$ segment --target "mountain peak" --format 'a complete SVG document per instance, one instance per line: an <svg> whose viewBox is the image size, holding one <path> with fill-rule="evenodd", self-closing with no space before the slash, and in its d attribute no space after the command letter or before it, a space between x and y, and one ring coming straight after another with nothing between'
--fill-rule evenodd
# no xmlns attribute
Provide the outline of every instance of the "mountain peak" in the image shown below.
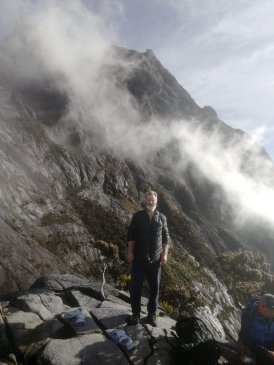
<svg viewBox="0 0 274 365"><path fill-rule="evenodd" d="M156 58L155 54L154 53L151 49L147 49L144 53L145 55L152 58Z"/></svg>

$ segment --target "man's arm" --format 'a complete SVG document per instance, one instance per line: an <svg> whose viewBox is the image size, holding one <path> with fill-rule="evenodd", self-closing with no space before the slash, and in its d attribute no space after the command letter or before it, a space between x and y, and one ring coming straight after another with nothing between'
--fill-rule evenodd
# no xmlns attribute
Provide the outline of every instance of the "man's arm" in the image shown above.
<svg viewBox="0 0 274 365"><path fill-rule="evenodd" d="M164 242L161 256L161 263L164 264L167 262L168 254L169 244L165 243Z"/></svg>
<svg viewBox="0 0 274 365"><path fill-rule="evenodd" d="M130 265L132 263L134 255L133 253L134 251L134 241L128 241L127 244L127 261Z"/></svg>
<svg viewBox="0 0 274 365"><path fill-rule="evenodd" d="M162 250L161 259L161 263L164 264L167 262L169 246L170 246L170 238L168 229L167 225L167 221L165 216L163 216L163 220L162 237L163 242L162 245Z"/></svg>
<svg viewBox="0 0 274 365"><path fill-rule="evenodd" d="M134 254L134 243L136 231L136 217L137 216L133 215L130 225L128 229L127 238L127 261L130 265L132 263Z"/></svg>

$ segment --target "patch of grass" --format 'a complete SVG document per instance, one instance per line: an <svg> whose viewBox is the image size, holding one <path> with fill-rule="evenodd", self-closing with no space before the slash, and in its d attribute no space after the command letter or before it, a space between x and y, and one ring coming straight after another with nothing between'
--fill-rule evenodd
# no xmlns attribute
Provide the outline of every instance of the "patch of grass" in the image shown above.
<svg viewBox="0 0 274 365"><path fill-rule="evenodd" d="M55 224L61 224L59 225L70 223L74 223L75 221L73 218L65 213L54 213L50 212L42 216L41 220L40 221L40 226L43 227Z"/></svg>
<svg viewBox="0 0 274 365"><path fill-rule="evenodd" d="M170 315L176 314L176 308L170 304L169 303L169 302L164 300L159 302L160 305L163 309L165 313L165 314Z"/></svg>

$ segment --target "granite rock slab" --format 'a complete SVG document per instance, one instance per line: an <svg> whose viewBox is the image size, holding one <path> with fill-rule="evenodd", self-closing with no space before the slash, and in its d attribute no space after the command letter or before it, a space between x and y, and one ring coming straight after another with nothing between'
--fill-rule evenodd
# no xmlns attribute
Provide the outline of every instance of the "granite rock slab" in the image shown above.
<svg viewBox="0 0 274 365"><path fill-rule="evenodd" d="M143 326L139 324L140 325L134 326L126 326L125 330L127 334L132 340L135 344L137 346L131 351L129 353L130 360L135 364L143 364L145 358L147 358L151 353L152 352L152 348L150 342L150 337L147 332Z"/></svg>
<svg viewBox="0 0 274 365"><path fill-rule="evenodd" d="M105 329L111 329L124 326L127 324L126 321L131 312L130 308L127 306L122 305L113 303L108 301L104 301L100 306L99 308L93 308L92 313L92 314L96 319L96 320L100 322Z"/></svg>
<svg viewBox="0 0 274 365"><path fill-rule="evenodd" d="M63 333L63 325L60 321L55 318L51 319L47 321L41 321L39 317L35 314L20 311L15 313L7 318L8 325L14 342L16 347L20 352L24 355L30 345L34 343L42 342L49 338L53 338L58 335L59 332Z"/></svg>
<svg viewBox="0 0 274 365"><path fill-rule="evenodd" d="M92 334L90 335L84 335L69 339L64 340L60 339L52 340L46 347L40 356L39 355L38 364L57 365L90 365L92 364L103 365L107 364L112 365L124 365L129 363L125 356L117 345L101 334Z"/></svg>
<svg viewBox="0 0 274 365"><path fill-rule="evenodd" d="M82 291L78 290L71 290L70 293L69 297L71 297L70 299L74 301L77 306L79 306L83 307L89 311L90 311L94 308L98 307L101 303L102 302L90 296L83 293Z"/></svg>
<svg viewBox="0 0 274 365"><path fill-rule="evenodd" d="M42 320L46 320L51 318L55 315L65 310L65 307L61 298L57 296L52 292L28 293L24 295L19 296L13 299L10 304L12 306L20 309L26 312L32 312L37 314Z"/></svg>

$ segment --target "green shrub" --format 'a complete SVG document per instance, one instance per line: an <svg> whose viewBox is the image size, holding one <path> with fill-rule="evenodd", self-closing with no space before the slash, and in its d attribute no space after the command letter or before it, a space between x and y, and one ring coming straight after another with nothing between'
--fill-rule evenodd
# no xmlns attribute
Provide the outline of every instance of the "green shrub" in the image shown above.
<svg viewBox="0 0 274 365"><path fill-rule="evenodd" d="M260 296L264 291L265 282L247 281L240 281L235 284L234 288L234 292L239 301L243 302L243 303L247 302L250 298L254 298Z"/></svg>
<svg viewBox="0 0 274 365"><path fill-rule="evenodd" d="M128 291L130 290L130 286L131 276L130 274L123 274L119 276L118 281L116 287L120 290Z"/></svg>
<svg viewBox="0 0 274 365"><path fill-rule="evenodd" d="M270 266L265 255L263 253L240 249L236 251L228 251L219 256L219 260L221 271L226 274L223 275L225 283L229 286L231 293L241 302L247 302L251 297L255 297L267 292L272 285L273 281L273 277L270 273Z"/></svg>
<svg viewBox="0 0 274 365"><path fill-rule="evenodd" d="M103 255L112 259L118 259L119 257L119 250L117 246L112 243L108 243L104 241L100 240L93 242L94 247L99 249Z"/></svg>
<svg viewBox="0 0 274 365"><path fill-rule="evenodd" d="M170 304L169 303L169 302L164 300L159 302L160 305L163 309L165 313L165 314L170 315L177 314L176 312L176 308Z"/></svg>

